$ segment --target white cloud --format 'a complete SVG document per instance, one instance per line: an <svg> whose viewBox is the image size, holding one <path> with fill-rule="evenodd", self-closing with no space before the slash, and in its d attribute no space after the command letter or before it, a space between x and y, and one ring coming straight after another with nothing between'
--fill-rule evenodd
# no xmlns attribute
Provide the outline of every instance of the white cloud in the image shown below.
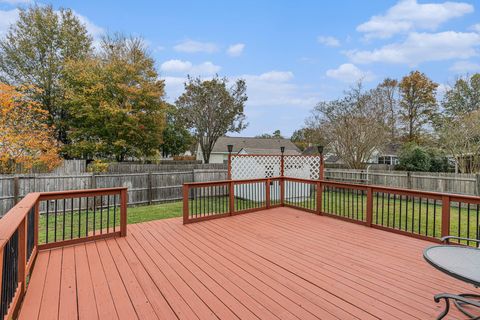
<svg viewBox="0 0 480 320"><path fill-rule="evenodd" d="M160 69L165 72L188 74L193 76L202 75L211 75L217 73L221 68L220 66L216 65L209 61L207 61L197 65L192 64L190 61L184 61L176 59L172 59L162 63Z"/></svg>
<svg viewBox="0 0 480 320"><path fill-rule="evenodd" d="M216 65L209 61L208 61L201 63L202 64L192 66L191 71L192 74L205 75L211 75L216 73L220 71L221 67L217 65Z"/></svg>
<svg viewBox="0 0 480 320"><path fill-rule="evenodd" d="M6 3L4 4L14 5L27 4L32 2L32 0L0 0L0 3Z"/></svg>
<svg viewBox="0 0 480 320"><path fill-rule="evenodd" d="M340 46L340 42L337 38L330 36L319 36L317 39L318 42L326 46L331 47L336 47Z"/></svg>
<svg viewBox="0 0 480 320"><path fill-rule="evenodd" d="M364 33L367 39L374 38L388 38L398 33L404 33L420 29L431 30L435 30L443 23L451 19L463 16L474 11L474 7L468 3L454 2L432 3L420 4L415 0L401 0L387 11L386 14L374 16L368 21L358 26L357 31Z"/></svg>
<svg viewBox="0 0 480 320"><path fill-rule="evenodd" d="M161 64L161 70L167 72L188 72L192 67L192 63L188 61L184 61L176 59L172 59L165 62Z"/></svg>
<svg viewBox="0 0 480 320"><path fill-rule="evenodd" d="M0 10L0 36L3 36L8 30L11 24L15 23L17 21L19 14L19 10L17 9L13 9L11 10L5 10L7 11Z"/></svg>
<svg viewBox="0 0 480 320"><path fill-rule="evenodd" d="M363 71L353 64L349 63L341 64L337 69L330 69L326 71L326 75L331 78L347 83L352 83L359 80L370 81L374 79L373 73L369 71Z"/></svg>
<svg viewBox="0 0 480 320"><path fill-rule="evenodd" d="M288 71L268 71L270 72L263 73L255 77L263 81L281 82L285 82L290 80L293 79L294 75L292 72Z"/></svg>
<svg viewBox="0 0 480 320"><path fill-rule="evenodd" d="M471 61L462 60L454 63L449 69L449 70L454 72L457 73L471 73L475 72L480 71L480 64L478 63L471 62Z"/></svg>
<svg viewBox="0 0 480 320"><path fill-rule="evenodd" d="M241 43L236 43L238 44L234 44L228 47L227 52L227 54L233 57L236 57L241 55L242 54L245 47L245 44Z"/></svg>
<svg viewBox="0 0 480 320"><path fill-rule="evenodd" d="M173 47L175 48L173 49L180 52L194 53L198 52L211 53L212 53L218 50L218 48L216 44L208 42L202 42L191 40L186 40Z"/></svg>
<svg viewBox="0 0 480 320"><path fill-rule="evenodd" d="M480 23L476 24L475 24L470 27L471 30L476 32L480 33Z"/></svg>
<svg viewBox="0 0 480 320"><path fill-rule="evenodd" d="M480 45L480 34L471 32L467 33L461 32L448 31L437 33L418 33L414 32L409 34L405 41L386 45L378 49L361 51L359 50L354 50L346 52L347 56L355 63L368 63L375 62L398 63L406 64L410 66L414 66L426 61L437 61L453 59L467 59L477 55L476 47Z"/></svg>

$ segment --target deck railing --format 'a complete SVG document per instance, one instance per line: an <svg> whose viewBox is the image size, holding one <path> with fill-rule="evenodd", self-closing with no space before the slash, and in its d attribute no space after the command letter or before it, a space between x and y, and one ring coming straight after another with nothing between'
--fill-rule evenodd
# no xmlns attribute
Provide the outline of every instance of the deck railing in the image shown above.
<svg viewBox="0 0 480 320"><path fill-rule="evenodd" d="M184 223L188 223L265 209L276 206L287 206L314 213L328 216L422 239L438 242L441 237L451 235L467 238L480 239L480 197L431 192L426 192L379 186L283 177L246 180L232 180L216 182L188 183L184 184ZM473 246L473 242L462 242Z"/></svg>
<svg viewBox="0 0 480 320"><path fill-rule="evenodd" d="M27 289L27 280L33 266L39 250L57 247L109 237L126 236L127 214L127 188L110 188L108 189L101 189L38 193L29 193L0 220L0 286L1 290L0 303L0 319L13 319Z"/></svg>

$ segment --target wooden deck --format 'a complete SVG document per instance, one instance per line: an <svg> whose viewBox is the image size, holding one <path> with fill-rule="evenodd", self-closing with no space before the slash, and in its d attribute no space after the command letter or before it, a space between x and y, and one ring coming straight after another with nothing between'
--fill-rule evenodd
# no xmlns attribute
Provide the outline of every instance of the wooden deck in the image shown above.
<svg viewBox="0 0 480 320"><path fill-rule="evenodd" d="M432 243L326 217L318 216L288 208L278 208L182 226L181 219L162 220L128 226L128 237L104 240L46 251L39 253L19 319L216 319L434 319L443 306L433 302L433 294L445 291L454 293L471 292L474 288L445 276L424 262L421 251ZM450 319L462 318L456 310L450 313Z"/></svg>

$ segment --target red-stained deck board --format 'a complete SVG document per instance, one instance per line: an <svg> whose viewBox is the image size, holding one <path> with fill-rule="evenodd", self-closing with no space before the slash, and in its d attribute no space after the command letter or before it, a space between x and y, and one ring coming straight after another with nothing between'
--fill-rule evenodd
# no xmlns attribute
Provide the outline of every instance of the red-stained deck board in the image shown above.
<svg viewBox="0 0 480 320"><path fill-rule="evenodd" d="M129 226L127 238L99 240L94 242L40 252L31 279L20 313L19 319L211 319L434 319L443 308L443 304L433 302L433 295L440 292L460 293L471 292L478 294L478 290L443 274L429 266L422 258L422 251L432 243L363 226L299 211L289 208L275 208L263 211L186 225L179 219L158 220ZM453 308L447 319L463 319L459 312Z"/></svg>

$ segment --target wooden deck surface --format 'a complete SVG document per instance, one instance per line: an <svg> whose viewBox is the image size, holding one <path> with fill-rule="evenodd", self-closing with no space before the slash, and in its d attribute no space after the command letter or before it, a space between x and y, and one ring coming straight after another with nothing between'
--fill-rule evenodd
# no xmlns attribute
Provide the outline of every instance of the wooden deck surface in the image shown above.
<svg viewBox="0 0 480 320"><path fill-rule="evenodd" d="M180 219L162 220L128 226L128 237L99 241L52 250L39 253L19 319L211 319L434 319L443 306L433 302L433 294L441 292L473 292L474 288L446 276L429 266L422 258L422 251L431 243L326 217L318 216L288 208L278 208L263 211L192 224L184 226ZM457 310L450 314L449 319L462 319Z"/></svg>

